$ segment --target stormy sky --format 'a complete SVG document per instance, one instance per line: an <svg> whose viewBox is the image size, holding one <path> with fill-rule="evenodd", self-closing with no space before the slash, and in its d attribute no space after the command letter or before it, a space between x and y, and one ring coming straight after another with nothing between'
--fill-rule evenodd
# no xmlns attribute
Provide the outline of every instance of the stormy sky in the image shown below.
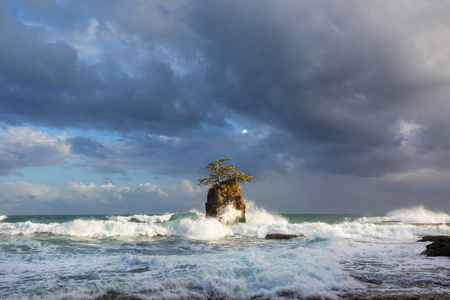
<svg viewBox="0 0 450 300"><path fill-rule="evenodd" d="M450 211L450 5L448 1L154 1L26 1L0 1L0 214L159 213L203 209L207 190L196 185L206 164L224 157L232 157L237 168L254 175L255 181L243 187L244 197L271 211L298 213L379 213L402 207L421 205L433 210Z"/></svg>

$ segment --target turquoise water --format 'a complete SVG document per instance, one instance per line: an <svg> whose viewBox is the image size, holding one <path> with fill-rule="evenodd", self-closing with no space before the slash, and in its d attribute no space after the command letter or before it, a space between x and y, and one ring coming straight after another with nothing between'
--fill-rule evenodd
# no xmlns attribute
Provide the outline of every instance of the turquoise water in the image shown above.
<svg viewBox="0 0 450 300"><path fill-rule="evenodd" d="M317 222L323 222L329 224L337 224L345 222L352 222L359 219L366 217L382 217L382 215L378 215L356 214L283 214L282 216L289 220L290 223L294 223Z"/></svg>
<svg viewBox="0 0 450 300"><path fill-rule="evenodd" d="M248 208L246 224L224 225L213 219L206 219L203 213L195 210L179 214L151 215L55 216L2 216L0 223L0 299L94 299L107 295L133 296L142 299L304 299L310 297L337 299L343 295L412 294L431 293L450 294L450 263L448 258L431 258L421 255L427 244L415 242L423 235L450 235L450 226L376 225L379 221L405 218L405 213L386 215L324 215L300 214L276 215L250 204ZM266 233L295 233L303 236L293 240L264 240ZM417 209L408 212L413 217L421 214Z"/></svg>
<svg viewBox="0 0 450 300"><path fill-rule="evenodd" d="M78 220L98 220L105 221L110 219L111 215L34 215L20 216L14 215L16 216L9 216L7 222L10 223L23 223L29 221L29 222L46 224L53 223L63 223ZM329 224L336 224L344 222L350 222L366 217L383 216L381 215L349 214L281 214L281 216L288 220L291 224L310 222L323 222ZM196 218L197 214L193 212L185 212L187 213L174 214L170 217L170 221L187 218ZM131 217L130 222L145 222L132 217L134 215L118 215L116 216Z"/></svg>

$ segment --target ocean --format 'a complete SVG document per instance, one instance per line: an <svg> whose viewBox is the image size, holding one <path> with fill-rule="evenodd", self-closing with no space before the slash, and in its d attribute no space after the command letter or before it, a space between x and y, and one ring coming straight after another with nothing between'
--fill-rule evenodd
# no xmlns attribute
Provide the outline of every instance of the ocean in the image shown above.
<svg viewBox="0 0 450 300"><path fill-rule="evenodd" d="M214 219L205 219L204 212L193 210L187 212L158 215L144 214L140 215L0 216L0 299L214 299L336 299L354 296L438 295L442 298L450 297L450 258L420 255L428 243L416 242L424 235L450 235L450 226L410 225L401 222L427 222L450 223L450 214L432 212L420 207L394 211L385 215L273 214L249 201L247 205L247 223L225 225ZM290 240L264 240L267 233L285 233L302 235L298 238ZM400 221L384 225L376 224L383 221Z"/></svg>

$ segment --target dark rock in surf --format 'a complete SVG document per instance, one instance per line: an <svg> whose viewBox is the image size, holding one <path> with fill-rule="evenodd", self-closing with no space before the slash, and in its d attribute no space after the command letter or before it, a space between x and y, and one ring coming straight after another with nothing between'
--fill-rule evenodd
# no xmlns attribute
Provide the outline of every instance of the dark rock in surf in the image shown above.
<svg viewBox="0 0 450 300"><path fill-rule="evenodd" d="M440 236L432 237L428 236L423 238L424 239L425 238L429 241L433 241L432 243L426 246L426 250L421 254L425 254L428 256L445 256L450 257L450 236Z"/></svg>
<svg viewBox="0 0 450 300"><path fill-rule="evenodd" d="M265 239L292 239L300 237L298 236L300 235L292 234L281 234L277 233L279 234L267 234L265 237Z"/></svg>
<svg viewBox="0 0 450 300"><path fill-rule="evenodd" d="M246 221L245 213L246 207L242 197L242 190L240 185L234 180L228 180L220 183L220 185L215 185L209 189L207 197L207 202L205 203L206 217L212 217L217 218L222 221L221 215L225 210L227 206L231 204L234 209L240 211L240 215L234 220L234 223L240 222L245 223Z"/></svg>
<svg viewBox="0 0 450 300"><path fill-rule="evenodd" d="M428 241L434 242L436 239L441 238L446 238L449 236L424 236L419 240L416 242L430 242Z"/></svg>

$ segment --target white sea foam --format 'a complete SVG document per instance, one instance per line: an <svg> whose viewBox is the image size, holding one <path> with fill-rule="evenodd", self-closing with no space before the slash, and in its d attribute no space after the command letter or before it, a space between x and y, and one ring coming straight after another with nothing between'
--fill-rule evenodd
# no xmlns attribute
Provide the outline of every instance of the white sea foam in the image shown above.
<svg viewBox="0 0 450 300"><path fill-rule="evenodd" d="M0 222L8 218L7 217L6 215L0 215Z"/></svg>
<svg viewBox="0 0 450 300"><path fill-rule="evenodd" d="M366 238L377 239L408 240L413 240L425 235L450 235L450 227L445 225L439 226L406 226L393 224L380 226L374 223L386 220L386 217L368 218L363 218L350 222L345 222L337 224L329 224L321 222L308 222L296 224L290 224L287 219L275 214L272 214L263 209L258 207L252 202L248 202L247 209L247 223L234 225L233 230L234 234L249 236L253 236L262 238L268 233L282 233L304 235L308 237L323 238L354 239L362 239ZM436 212L433 216L440 215Z"/></svg>
<svg viewBox="0 0 450 300"><path fill-rule="evenodd" d="M181 215L168 214L156 216L138 215L125 217L121 216L112 217L107 220L93 220L79 219L63 223L36 223L29 221L21 223L12 223L4 222L0 223L0 235L12 235L42 233L101 238L127 236L177 236L200 240L218 240L228 236L237 235L262 238L268 233L285 233L302 235L315 238L361 239L368 238L377 239L412 240L425 235L450 235L450 227L445 225L439 226L405 226L394 224L381 226L373 223L374 219L363 218L352 222L345 222L337 224L329 224L321 222L309 222L293 224L283 217L270 213L263 209L258 207L252 202L247 203L247 223L240 223L232 225L226 225L213 218L206 218L204 213L194 210ZM397 217L404 216L404 220L411 221L411 215L419 213L426 216L426 219L415 218L414 221L436 221L445 222L448 215L429 211L421 207L388 214ZM223 218L233 220L239 212L228 208L223 216ZM382 220L392 217L383 217Z"/></svg>
<svg viewBox="0 0 450 300"><path fill-rule="evenodd" d="M246 210L246 216L248 224L271 225L286 225L289 223L288 220L278 215L270 213L262 207L258 207L253 201L247 201Z"/></svg>
<svg viewBox="0 0 450 300"><path fill-rule="evenodd" d="M113 216L108 218L111 220L125 222L136 220L140 222L151 223L157 223L169 221L170 219L174 214L175 213L168 213L170 214L156 215L146 215L142 214L129 216Z"/></svg>
<svg viewBox="0 0 450 300"><path fill-rule="evenodd" d="M155 296L179 299L185 297L190 298L192 290L201 292L213 298L240 299L260 298L279 299L284 299L288 296L295 298L303 298L315 296L322 298L328 297L332 299L336 298L336 291L340 291L361 288L363 286L344 272L337 261L332 245L321 244L320 247L303 247L299 244L283 244L276 247L263 248L255 247L248 251L243 251L239 249L230 249L222 253L204 254L198 255L161 257L157 256L147 256L126 254L122 260L131 267L144 266L150 271L145 276L160 279L153 283L149 282L149 289L164 294Z"/></svg>
<svg viewBox="0 0 450 300"><path fill-rule="evenodd" d="M109 220L90 220L78 219L73 221L62 223L52 223L48 224L40 223L36 223L29 221L21 223L4 223L0 224L0 234L5 235L10 235L42 233L46 233L84 237L95 237L99 238L121 236L178 236L196 239L213 240L234 234L230 227L219 222L218 220L205 218L203 214L197 211L191 211L195 218L183 218L169 222L166 221L170 219L169 215L159 216L149 216L115 217ZM145 223L129 222L132 218L149 221ZM158 223L157 220L167 220L162 222Z"/></svg>
<svg viewBox="0 0 450 300"><path fill-rule="evenodd" d="M399 209L389 212L386 215L387 219L398 221L406 222L429 223L450 223L450 215L443 212L432 211L427 209L422 205L418 206L412 207L411 208Z"/></svg>
<svg viewBox="0 0 450 300"><path fill-rule="evenodd" d="M60 255L36 254L27 256L17 254L3 264L5 276L1 281L7 286L19 284L22 276L35 279L21 285L24 290L41 290L40 296L36 295L32 299L89 299L101 296L110 289L117 292L143 291L144 295L136 295L146 298L146 294L151 299L241 299L260 298L267 299L304 298L309 297L337 299L336 293L364 287L342 269L338 261L339 257L331 244L323 243L313 247L303 247L301 243L278 243L277 247L260 245L245 249L228 247L226 251L214 251L212 246L208 252L191 252L181 255L150 255L129 253L125 250L115 255L100 255L95 250L92 254ZM23 299L27 296L10 294L6 299ZM67 278L79 278L62 283L59 278L62 274ZM96 274L92 279L81 280L91 274ZM46 290L41 289L45 281ZM57 247L51 251L60 251ZM34 259L37 263L31 263Z"/></svg>
<svg viewBox="0 0 450 300"><path fill-rule="evenodd" d="M234 208L232 204L231 204L224 207L222 207L218 213L221 221L226 224L233 224L237 218L239 218L241 215L241 211L238 210Z"/></svg>
<svg viewBox="0 0 450 300"><path fill-rule="evenodd" d="M117 216L106 219L79 219L67 222L50 224L30 222L14 223L0 222L0 235L8 235L7 239L0 239L3 259L0 264L4 276L0 276L0 299L92 299L100 297L110 290L145 299L212 299L216 298L247 299L323 298L336 299L342 294L358 292L365 294L369 288L381 293L392 291L392 287L425 286L423 290L431 292L447 292L450 287L446 279L450 267L444 257L432 259L420 255L426 244L414 242L421 235L450 235L450 226L377 225L365 219L335 224L320 222L289 223L286 218L269 212L247 201L247 223L225 225L212 218L206 218L204 213L194 210L181 214L168 214L160 216L137 215L126 217ZM72 237L111 237L118 236L133 237L142 235L179 236L183 238L122 240L108 239L77 239ZM265 234L274 232L304 234L303 238L286 241L262 240ZM36 238L30 234L44 232L62 236L41 237ZM368 282L380 282L380 284L365 284ZM230 216L234 216L236 212L229 211Z"/></svg>

